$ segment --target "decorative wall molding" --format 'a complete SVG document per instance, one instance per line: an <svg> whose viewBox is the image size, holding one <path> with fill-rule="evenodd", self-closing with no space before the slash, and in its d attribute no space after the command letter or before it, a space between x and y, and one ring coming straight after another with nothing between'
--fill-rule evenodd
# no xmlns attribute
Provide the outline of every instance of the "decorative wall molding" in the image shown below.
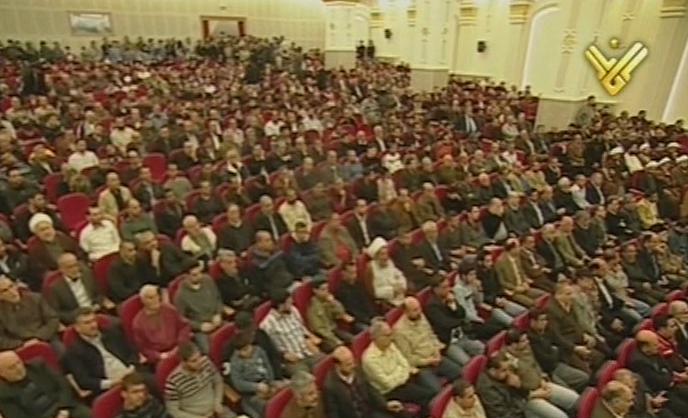
<svg viewBox="0 0 688 418"><path fill-rule="evenodd" d="M534 0L511 0L509 8L509 20L511 24L525 24L528 20L530 10Z"/></svg>
<svg viewBox="0 0 688 418"><path fill-rule="evenodd" d="M660 18L680 18L686 15L686 13L688 10L688 0L663 0L663 2L660 11Z"/></svg>
<svg viewBox="0 0 688 418"><path fill-rule="evenodd" d="M477 24L478 16L478 7L471 1L469 2L463 2L460 4L458 9L459 13L459 17L458 22L460 26L471 26Z"/></svg>

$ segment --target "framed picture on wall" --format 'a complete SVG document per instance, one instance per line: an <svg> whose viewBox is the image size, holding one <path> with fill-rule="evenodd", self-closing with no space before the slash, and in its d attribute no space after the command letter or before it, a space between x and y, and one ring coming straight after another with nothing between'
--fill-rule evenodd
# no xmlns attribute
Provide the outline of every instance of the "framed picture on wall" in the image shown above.
<svg viewBox="0 0 688 418"><path fill-rule="evenodd" d="M93 12L69 12L69 22L72 34L78 36L108 36L113 35L113 31L111 15L110 13Z"/></svg>

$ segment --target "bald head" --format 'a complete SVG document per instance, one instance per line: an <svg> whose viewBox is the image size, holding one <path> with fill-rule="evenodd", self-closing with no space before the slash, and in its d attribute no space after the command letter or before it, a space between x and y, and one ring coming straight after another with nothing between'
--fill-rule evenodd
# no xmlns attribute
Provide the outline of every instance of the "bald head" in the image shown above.
<svg viewBox="0 0 688 418"><path fill-rule="evenodd" d="M613 380L621 383L627 386L632 389L636 386L636 382L635 378L632 372L628 369L623 368L616 371L613 375Z"/></svg>
<svg viewBox="0 0 688 418"><path fill-rule="evenodd" d="M673 318L682 325L688 324L688 303L682 300L672 301L669 307L670 313Z"/></svg>
<svg viewBox="0 0 688 418"><path fill-rule="evenodd" d="M26 372L23 361L21 359L14 351L2 351L0 354L0 379L7 382L17 382L22 380L26 377Z"/></svg>
<svg viewBox="0 0 688 418"><path fill-rule="evenodd" d="M405 298L403 303L404 313L407 318L412 321L416 321L422 318L422 308L419 301L414 297L409 296Z"/></svg>
<svg viewBox="0 0 688 418"><path fill-rule="evenodd" d="M649 330L640 330L636 335L636 341L639 349L646 354L651 356L657 354L659 347L659 339L658 335L654 332Z"/></svg>

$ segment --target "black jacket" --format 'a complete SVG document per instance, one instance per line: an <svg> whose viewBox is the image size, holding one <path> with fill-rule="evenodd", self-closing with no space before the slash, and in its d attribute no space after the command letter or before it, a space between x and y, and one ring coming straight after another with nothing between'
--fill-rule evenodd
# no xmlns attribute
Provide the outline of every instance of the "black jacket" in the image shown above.
<svg viewBox="0 0 688 418"><path fill-rule="evenodd" d="M465 323L465 311L458 303L453 311L447 304L440 300L437 296L433 294L425 308L425 314L433 330L441 342L447 345L451 343L452 335L455 329L463 327Z"/></svg>
<svg viewBox="0 0 688 418"><path fill-rule="evenodd" d="M426 267L431 269L436 272L439 270L449 271L451 268L451 261L448 249L440 245L440 241L437 241L436 245L442 259L439 259L436 252L432 247L429 241L423 240L417 247L418 255L425 261Z"/></svg>
<svg viewBox="0 0 688 418"><path fill-rule="evenodd" d="M26 365L26 377L22 382L12 383L0 380L0 414L7 418L54 418L60 409L72 410L78 404L66 379L41 362L36 363L30 363ZM33 391L28 391L27 382L31 382L35 386Z"/></svg>
<svg viewBox="0 0 688 418"><path fill-rule="evenodd" d="M261 213L256 216L253 227L256 232L261 230L266 231L273 235L273 231L269 219L265 214ZM275 212L272 217L279 236L281 236L287 232L288 232L287 226L280 215Z"/></svg>
<svg viewBox="0 0 688 418"><path fill-rule="evenodd" d="M363 231L356 216L352 216L346 224L348 230L359 250L363 250L366 246ZM375 237L373 229L373 225L369 216L366 216L364 220L367 228L368 236L369 240L368 245Z"/></svg>
<svg viewBox="0 0 688 418"><path fill-rule="evenodd" d="M533 353L537 362L545 373L549 374L553 372L556 368L560 360L559 349L554 344L553 340L547 331L543 333L538 333L529 329L527 333Z"/></svg>
<svg viewBox="0 0 688 418"><path fill-rule="evenodd" d="M640 376L653 393L671 389L672 384L673 374L670 368L661 357L657 356L650 357L641 352L642 351L637 348L631 356L629 363L629 368Z"/></svg>
<svg viewBox="0 0 688 418"><path fill-rule="evenodd" d="M63 359L63 365L66 372L72 374L75 380L81 389L92 391L95 395L104 391L101 387L101 382L106 379L105 368L102 356L96 347L79 336L78 336L74 344L67 349ZM104 348L115 356L126 365L138 365L138 354L127 342L126 338L118 327L112 327L101 331L101 340Z"/></svg>
<svg viewBox="0 0 688 418"><path fill-rule="evenodd" d="M143 406L133 411L122 411L116 418L174 418L166 410L164 405L157 399L152 396Z"/></svg>
<svg viewBox="0 0 688 418"><path fill-rule="evenodd" d="M368 293L362 283L356 282L353 284L342 282L335 293L336 299L341 302L346 311L353 316L358 323L362 323L369 324L372 319L377 313L374 305Z"/></svg>
<svg viewBox="0 0 688 418"><path fill-rule="evenodd" d="M342 380L334 368L328 375L325 381L323 391L324 402L326 413L328 418L363 418L370 417L375 412L387 412L386 407L386 400L366 379L362 371L356 369L353 381L350 385ZM361 410L356 408L355 398L358 399L361 405Z"/></svg>
<svg viewBox="0 0 688 418"><path fill-rule="evenodd" d="M238 226L226 225L219 231L218 238L218 248L230 249L238 255L240 255L250 247L254 240L254 232L251 226L247 222L243 222Z"/></svg>

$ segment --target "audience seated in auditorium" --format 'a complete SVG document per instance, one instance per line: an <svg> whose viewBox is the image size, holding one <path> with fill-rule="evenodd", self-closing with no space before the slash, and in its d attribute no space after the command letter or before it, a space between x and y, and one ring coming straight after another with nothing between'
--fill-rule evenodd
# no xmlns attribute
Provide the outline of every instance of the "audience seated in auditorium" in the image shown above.
<svg viewBox="0 0 688 418"><path fill-rule="evenodd" d="M164 405L155 397L151 395L144 376L140 373L134 372L122 378L121 385L122 410L116 418L174 418L166 409Z"/></svg>
<svg viewBox="0 0 688 418"><path fill-rule="evenodd" d="M120 235L114 222L106 217L99 206L91 206L88 210L88 224L83 228L79 234L79 244L81 248L87 255L90 261L94 261L119 251L120 239Z"/></svg>

